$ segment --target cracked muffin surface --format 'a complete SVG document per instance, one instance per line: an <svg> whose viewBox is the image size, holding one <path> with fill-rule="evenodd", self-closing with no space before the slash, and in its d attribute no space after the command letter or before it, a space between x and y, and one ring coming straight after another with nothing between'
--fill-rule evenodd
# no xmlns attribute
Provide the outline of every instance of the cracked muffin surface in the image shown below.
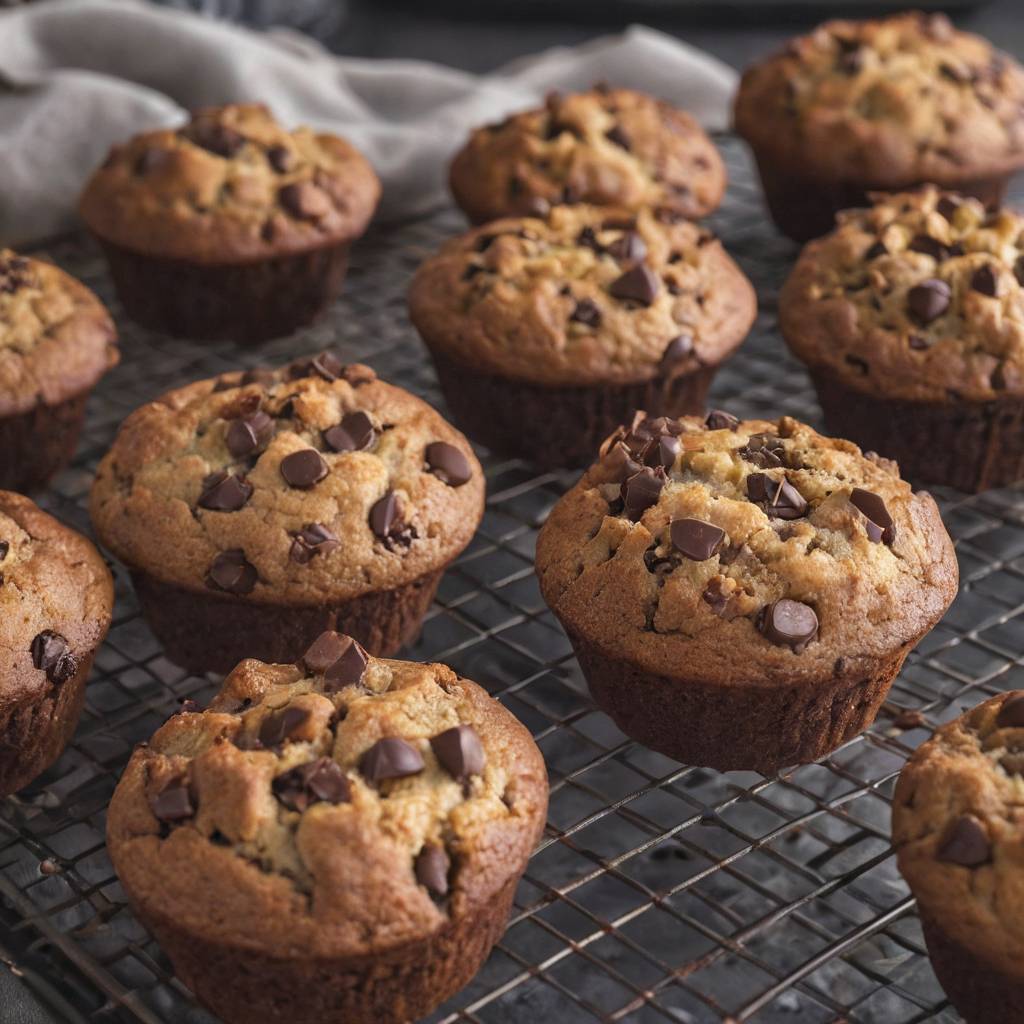
<svg viewBox="0 0 1024 1024"><path fill-rule="evenodd" d="M506 218L454 238L420 267L411 286L409 304L413 323L430 346L475 368L550 386L643 381L662 375L671 376L721 362L744 340L757 312L753 288L713 234L662 208L631 214L592 206L556 207L545 217Z"/></svg>
<svg viewBox="0 0 1024 1024"><path fill-rule="evenodd" d="M302 127L289 131L279 125L263 104L237 104L197 111L183 127L144 133L115 148L87 184L80 201L80 213L90 229L104 241L152 256L214 264L261 260L271 256L301 253L362 235L380 198L380 183L366 159L344 139Z"/></svg>
<svg viewBox="0 0 1024 1024"><path fill-rule="evenodd" d="M827 438L793 419L742 421L716 410L706 419L638 420L608 439L600 459L553 509L537 541L537 569L544 598L568 630L608 655L656 674L697 673L696 678L720 684L768 685L842 675L914 642L937 621L956 593L958 574L953 548L931 497L900 480L894 464L862 453L850 442Z"/></svg>
<svg viewBox="0 0 1024 1024"><path fill-rule="evenodd" d="M177 930L286 958L341 957L375 953L434 934L486 902L520 874L543 829L548 786L542 757L525 728L481 688L442 665L371 659L349 638L329 631L316 640L298 665L269 665L249 659L236 667L206 710L187 709L170 719L132 758L113 797L108 819L109 848L119 875L143 914L174 920Z"/></svg>
<svg viewBox="0 0 1024 1024"><path fill-rule="evenodd" d="M0 416L19 414L41 405L54 405L85 392L118 361L115 326L103 305L88 288L52 264L0 248Z"/></svg>
<svg viewBox="0 0 1024 1024"><path fill-rule="evenodd" d="M280 369L229 373L175 390L131 413L98 469L90 500L91 519L103 544L134 570L191 590L237 595L258 603L317 605L407 583L450 562L469 542L483 513L484 473L466 440L423 401L382 381L366 365L341 363L330 351Z"/></svg>
<svg viewBox="0 0 1024 1024"><path fill-rule="evenodd" d="M745 72L734 108L737 131L759 152L792 167L801 177L829 181L853 181L881 188L897 188L928 179L951 184L1008 173L1024 164L1024 69L979 36L955 30L946 16L909 13L880 20L827 22L808 35L793 40L782 52L756 64Z"/></svg>
<svg viewBox="0 0 1024 1024"><path fill-rule="evenodd" d="M694 118L661 100L632 90L597 87L588 91L570 94L550 93L543 107L514 114L501 122L476 129L454 159L450 169L450 185L456 201L476 223L512 215L544 215L553 205L586 203L631 209L662 205L689 219L705 216L718 206L725 191L726 173L720 153Z"/></svg>
<svg viewBox="0 0 1024 1024"><path fill-rule="evenodd" d="M928 186L920 191L876 196L872 208L845 212L833 234L807 245L780 294L780 325L788 344L802 361L831 370L854 388L908 400L944 401L954 397L981 402L1024 389L1024 217L1009 208L989 212L978 202Z"/></svg>
<svg viewBox="0 0 1024 1024"><path fill-rule="evenodd" d="M894 794L892 829L899 869L917 899L922 916L937 925L943 934L992 967L1018 978L1024 949L1024 925L1015 909L1020 896L1024 845L1024 692L1014 691L994 697L938 729L934 737L919 748L902 771Z"/></svg>

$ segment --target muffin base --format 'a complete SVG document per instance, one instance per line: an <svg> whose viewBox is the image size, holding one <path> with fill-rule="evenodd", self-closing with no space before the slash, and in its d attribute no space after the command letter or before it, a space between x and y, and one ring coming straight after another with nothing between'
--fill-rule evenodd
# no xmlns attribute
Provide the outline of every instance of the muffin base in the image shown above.
<svg viewBox="0 0 1024 1024"><path fill-rule="evenodd" d="M85 688L94 657L92 653L80 661L78 671L67 681L5 708L0 716L0 797L5 797L22 789L53 764L65 749L76 729L84 702Z"/></svg>
<svg viewBox="0 0 1024 1024"><path fill-rule="evenodd" d="M924 185L925 181L908 182L900 186L883 187L845 182L823 182L794 175L792 166L782 166L761 155L757 155L757 163L767 207L774 222L781 232L795 241L803 243L828 233L834 228L836 214L841 210L868 206L870 192L888 192L909 190ZM1012 175L1005 174L954 182L937 182L940 186L980 200L990 209L1002 204Z"/></svg>
<svg viewBox="0 0 1024 1024"><path fill-rule="evenodd" d="M246 657L270 663L294 663L323 630L336 630L354 637L373 655L385 658L416 639L444 571L444 566L396 588L373 592L336 604L307 605L257 604L209 590L203 593L164 582L138 570L131 574L144 617L170 660L193 672L228 672Z"/></svg>
<svg viewBox="0 0 1024 1024"><path fill-rule="evenodd" d="M129 317L143 326L175 336L255 342L287 334L314 321L339 294L347 270L349 242L327 245L307 252L246 263L205 265L149 256L100 239L119 299Z"/></svg>
<svg viewBox="0 0 1024 1024"><path fill-rule="evenodd" d="M591 464L602 442L618 425L630 422L637 409L651 416L674 416L705 413L706 396L717 366L703 366L688 374L631 384L576 387L546 386L476 370L436 350L431 351L441 388L456 425L468 436L498 454L526 459L544 468L558 468Z"/></svg>
<svg viewBox="0 0 1024 1024"><path fill-rule="evenodd" d="M904 479L942 484L968 493L1010 485L1024 478L1024 397L1008 396L989 402L915 402L870 395L850 387L830 371L817 368L810 371L817 390L828 433L853 440L864 450L872 450L898 462Z"/></svg>
<svg viewBox="0 0 1024 1024"><path fill-rule="evenodd" d="M945 993L968 1024L992 1024L997 1021L1006 1024L1022 1024L1024 1020L1024 977L1008 975L989 966L970 949L955 941L934 922L922 913L921 918L924 935L932 967Z"/></svg>
<svg viewBox="0 0 1024 1024"><path fill-rule="evenodd" d="M506 927L519 875L510 879L488 903L426 939L377 953L335 960L276 958L249 948L228 947L180 929L175 921L156 917L136 904L136 911L171 960L177 974L203 1004L226 1024L248 1024L256 1020L270 1024L403 1024L418 1020L466 985L478 971Z"/></svg>
<svg viewBox="0 0 1024 1024"><path fill-rule="evenodd" d="M909 646L858 671L853 667L827 678L807 679L791 685L768 686L752 684L715 685L696 679L670 678L649 673L628 662L616 660L573 634L569 636L595 702L629 738L684 764L713 768L720 771L752 770L769 776L785 766L815 762L872 724L909 650Z"/></svg>
<svg viewBox="0 0 1024 1024"><path fill-rule="evenodd" d="M89 392L83 392L55 405L40 405L26 412L0 418L0 489L28 493L42 487L73 458L81 432Z"/></svg>

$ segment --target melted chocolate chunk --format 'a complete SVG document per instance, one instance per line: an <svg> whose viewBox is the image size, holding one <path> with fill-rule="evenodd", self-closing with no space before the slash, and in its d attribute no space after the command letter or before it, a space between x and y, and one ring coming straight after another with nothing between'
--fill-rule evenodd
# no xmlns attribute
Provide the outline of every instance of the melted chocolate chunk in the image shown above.
<svg viewBox="0 0 1024 1024"><path fill-rule="evenodd" d="M808 605L786 598L774 602L762 609L758 621L758 627L768 640L778 645L791 647L795 653L800 653L817 635L819 624L814 610Z"/></svg>
<svg viewBox="0 0 1024 1024"><path fill-rule="evenodd" d="M298 533L294 535L289 555L292 561L301 564L307 564L316 554L327 554L339 547L340 542L337 536L323 524L313 523L306 526Z"/></svg>
<svg viewBox="0 0 1024 1024"><path fill-rule="evenodd" d="M352 638L342 637L349 641L343 652L324 673L325 683L324 689L325 693L333 693L351 685L356 685L361 682L369 661L367 653L361 645Z"/></svg>
<svg viewBox="0 0 1024 1024"><path fill-rule="evenodd" d="M951 290L947 283L938 279L929 279L915 286L908 291L907 299L909 312L919 323L926 324L931 323L946 312L949 306L951 298Z"/></svg>
<svg viewBox="0 0 1024 1024"><path fill-rule="evenodd" d="M313 761L295 768L278 776L273 780L272 788L279 801L292 810L301 812L314 803L324 802L336 805L351 802L351 785L342 768L328 756Z"/></svg>
<svg viewBox="0 0 1024 1024"><path fill-rule="evenodd" d="M153 814L158 820L168 823L180 822L194 816L195 811L187 784L184 779L171 780L158 794L149 798L149 804Z"/></svg>
<svg viewBox="0 0 1024 1024"><path fill-rule="evenodd" d="M237 511L244 507L253 493L253 487L244 478L221 471L210 475L204 479L198 505L204 509L220 511Z"/></svg>
<svg viewBox="0 0 1024 1024"><path fill-rule="evenodd" d="M624 507L623 511L633 521L639 520L645 510L657 503L666 480L664 469L660 468L654 469L647 467L627 478L621 485L620 492Z"/></svg>
<svg viewBox="0 0 1024 1024"><path fill-rule="evenodd" d="M257 573L255 567L248 562L242 549L229 549L217 555L210 566L206 580L207 586L235 594L243 595L251 593L257 581Z"/></svg>
<svg viewBox="0 0 1024 1024"><path fill-rule="evenodd" d="M998 296L999 286L998 274L993 266L987 264L974 271L971 278L970 285L973 290L986 296L994 298Z"/></svg>
<svg viewBox="0 0 1024 1024"><path fill-rule="evenodd" d="M950 824L936 849L937 860L970 868L978 867L990 861L992 851L987 831L982 821L972 814L964 814Z"/></svg>
<svg viewBox="0 0 1024 1024"><path fill-rule="evenodd" d="M361 410L345 414L340 424L324 430L322 435L324 443L335 452L359 451L371 449L379 435L369 415Z"/></svg>
<svg viewBox="0 0 1024 1024"><path fill-rule="evenodd" d="M283 208L295 218L303 220L316 220L328 214L332 209L330 198L324 190L309 180L287 184L278 190L278 200Z"/></svg>
<svg viewBox="0 0 1024 1024"><path fill-rule="evenodd" d="M598 306L590 298L584 298L577 301L575 306L569 317L570 321L577 322L596 329L602 324L602 315Z"/></svg>
<svg viewBox="0 0 1024 1024"><path fill-rule="evenodd" d="M280 472L286 483L290 486L297 489L310 489L327 476L328 472L328 466L319 453L313 449L304 449L290 454L281 459Z"/></svg>
<svg viewBox="0 0 1024 1024"><path fill-rule="evenodd" d="M705 421L706 428L710 430L722 430L727 429L731 431L736 431L739 425L739 419L733 415L725 411L717 409L713 409L708 414Z"/></svg>
<svg viewBox="0 0 1024 1024"><path fill-rule="evenodd" d="M891 545L895 538L895 524L885 505L884 501L879 495L861 488L854 488L851 492L850 501L865 517L865 525L870 540L876 543L881 542L887 545Z"/></svg>
<svg viewBox="0 0 1024 1024"><path fill-rule="evenodd" d="M645 264L637 263L609 285L609 291L612 296L621 300L634 302L648 307L657 296L660 285L658 277Z"/></svg>
<svg viewBox="0 0 1024 1024"><path fill-rule="evenodd" d="M692 518L673 520L669 529L673 547L690 560L703 561L713 557L721 547L725 539L725 532L719 527L707 522Z"/></svg>
<svg viewBox="0 0 1024 1024"><path fill-rule="evenodd" d="M450 859L442 846L427 843L421 850L414 861L414 871L417 882L425 887L434 896L439 898L445 896L448 891L448 875L450 868Z"/></svg>
<svg viewBox="0 0 1024 1024"><path fill-rule="evenodd" d="M312 713L307 709L294 706L289 706L280 711L271 713L264 718L260 726L258 736L261 743L266 747L275 747L281 745L286 741L310 719Z"/></svg>
<svg viewBox="0 0 1024 1024"><path fill-rule="evenodd" d="M430 741L433 752L439 763L452 777L461 782L465 782L470 776L482 773L486 762L485 754L477 732L471 725L461 724L434 736Z"/></svg>
<svg viewBox="0 0 1024 1024"><path fill-rule="evenodd" d="M418 749L403 739L395 737L387 737L379 740L362 755L359 764L360 770L367 780L374 783L386 780L405 777L419 773L424 767L424 761Z"/></svg>
<svg viewBox="0 0 1024 1024"><path fill-rule="evenodd" d="M785 447L778 436L766 433L752 434L745 445L739 449L739 454L742 459L762 469L782 467L787 465L787 455Z"/></svg>
<svg viewBox="0 0 1024 1024"><path fill-rule="evenodd" d="M258 411L249 416L233 420L226 431L225 440L227 448L233 457L238 459L247 457L265 448L274 435L274 420L264 411Z"/></svg>
<svg viewBox="0 0 1024 1024"><path fill-rule="evenodd" d="M369 515L369 525L374 534L392 551L396 545L408 546L417 535L413 527L403 521L398 495L393 491L389 491L372 506Z"/></svg>
<svg viewBox="0 0 1024 1024"><path fill-rule="evenodd" d="M688 334L680 334L669 342L664 351L659 364L659 370L664 374L669 373L687 363L693 352L694 345L692 336Z"/></svg>
<svg viewBox="0 0 1024 1024"><path fill-rule="evenodd" d="M302 656L302 663L307 670L314 674L322 674L339 659L351 643L351 639L333 630L328 630L321 633Z"/></svg>
<svg viewBox="0 0 1024 1024"><path fill-rule="evenodd" d="M800 493L784 476L777 479L771 477L764 473L751 473L746 481L748 499L759 506L769 516L785 520L793 520L807 515L810 506Z"/></svg>
<svg viewBox="0 0 1024 1024"><path fill-rule="evenodd" d="M44 672L48 680L56 685L62 684L74 676L78 668L77 661L69 649L68 642L64 636L51 630L44 630L35 636L31 642L30 649L34 667Z"/></svg>
<svg viewBox="0 0 1024 1024"><path fill-rule="evenodd" d="M470 463L466 456L454 445L444 442L432 442L425 448L425 461L428 471L453 488L462 486L473 477Z"/></svg>
<svg viewBox="0 0 1024 1024"><path fill-rule="evenodd" d="M1024 692L1010 696L1002 702L996 718L996 728L1024 728Z"/></svg>

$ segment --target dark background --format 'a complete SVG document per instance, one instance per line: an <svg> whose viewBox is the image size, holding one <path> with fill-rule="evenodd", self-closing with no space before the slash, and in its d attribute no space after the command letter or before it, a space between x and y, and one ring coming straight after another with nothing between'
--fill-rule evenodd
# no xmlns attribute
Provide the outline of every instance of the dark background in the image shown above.
<svg viewBox="0 0 1024 1024"><path fill-rule="evenodd" d="M767 0L754 0L750 6L739 0L707 0L698 6L691 0L648 0L635 4L541 0L480 0L460 3L448 0L226 0L222 9L257 20L276 20L283 11L293 26L306 28L339 53L364 57L412 58L443 63L476 72L488 72L513 59L556 45L571 45L642 22L704 49L739 68L782 44L790 36L814 26L826 12L858 17L876 13L876 3L779 3L766 11ZM959 9L954 15L958 26L987 36L1018 59L1024 58L1024 0L992 0L971 10ZM0 1024L54 1024L61 1019L37 1004L19 978L0 961ZM168 0L173 6L197 6L197 0ZM656 12L671 7L677 12L671 17ZM0 0L1 8L11 0Z"/></svg>

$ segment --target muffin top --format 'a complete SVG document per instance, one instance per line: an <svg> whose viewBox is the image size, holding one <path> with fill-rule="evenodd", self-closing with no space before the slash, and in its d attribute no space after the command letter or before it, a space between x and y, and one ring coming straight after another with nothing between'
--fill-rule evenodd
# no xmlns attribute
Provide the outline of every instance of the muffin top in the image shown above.
<svg viewBox="0 0 1024 1024"><path fill-rule="evenodd" d="M38 508L30 499L12 492L0 491L0 716L7 717L17 702L57 688L74 676L104 638L110 623L113 601L113 581L105 563L91 542Z"/></svg>
<svg viewBox="0 0 1024 1024"><path fill-rule="evenodd" d="M274 956L327 957L371 953L427 936L487 902L521 872L544 827L548 786L543 758L526 729L480 687L442 666L369 658L355 640L327 632L315 641L298 666L244 661L229 675L209 708L182 710L134 753L112 799L108 819L109 851L122 882L141 906L211 940L273 950ZM214 903L224 912L210 915Z"/></svg>
<svg viewBox="0 0 1024 1024"><path fill-rule="evenodd" d="M686 218L704 217L718 206L725 192L726 174L721 156L700 125L690 115L648 95L625 89L597 88L574 94L549 93L543 107L514 114L501 122L476 129L450 165L450 185L457 203L475 223L516 215L541 215L558 204L588 203L636 210L644 206L664 205Z"/></svg>
<svg viewBox="0 0 1024 1024"><path fill-rule="evenodd" d="M939 618L956 593L958 574L953 548L932 498L899 479L895 465L841 440L826 438L793 419L740 421L718 410L706 419L638 419L609 437L599 460L554 507L537 541L537 569L544 598L570 632L599 647L609 657L626 660L649 672L673 676L694 664L699 678L725 685L751 682L751 665L766 686L861 671L923 635Z"/></svg>
<svg viewBox="0 0 1024 1024"><path fill-rule="evenodd" d="M115 327L104 306L90 290L52 264L21 255L0 246L0 417L29 411L39 405L55 405L91 388L108 369L118 362Z"/></svg>
<svg viewBox="0 0 1024 1024"><path fill-rule="evenodd" d="M262 104L238 104L198 111L184 127L147 132L113 148L104 164L91 177L80 199L80 213L90 230L102 240L152 256L213 264L257 259L300 252L357 237L363 233L379 200L380 184L367 160L344 139L303 127L287 132Z"/></svg>
<svg viewBox="0 0 1024 1024"><path fill-rule="evenodd" d="M1024 69L976 35L956 31L944 15L909 13L880 20L828 22L745 72L735 105L736 130L761 154L792 167L804 177L863 183L891 189L930 179L949 185L975 178L1005 174L1024 164Z"/></svg>
<svg viewBox="0 0 1024 1024"><path fill-rule="evenodd" d="M665 208L628 213L591 206L556 207L544 218L505 218L448 241L439 253L422 264L413 281L409 299L411 319L430 346L476 368L542 384L565 385L646 381L659 376L672 376L721 361L743 341L756 315L756 299L751 285L714 236Z"/></svg>
<svg viewBox="0 0 1024 1024"><path fill-rule="evenodd" d="M922 916L934 921L942 931L997 969L1018 976L1024 952L1024 922L1018 912L1024 868L1024 691L1015 691L992 698L939 729L931 740L921 746L902 771L894 794L892 830L900 870L917 899Z"/></svg>
<svg viewBox="0 0 1024 1024"><path fill-rule="evenodd" d="M1024 217L1008 208L987 214L980 202L928 187L914 193L876 196L872 208L842 213L836 231L807 245L780 296L780 324L789 345L804 362L827 369L861 390L911 400L938 401L961 399L985 401L1024 389Z"/></svg>
<svg viewBox="0 0 1024 1024"><path fill-rule="evenodd" d="M209 590L265 603L306 605L347 600L368 592L397 587L447 564L468 544L482 516L485 486L482 470L466 439L423 401L379 380L366 365L343 365L331 352L276 370L235 372L179 388L136 410L125 420L113 445L100 464L91 497L91 518L101 542L133 569L165 582L196 591Z"/></svg>

